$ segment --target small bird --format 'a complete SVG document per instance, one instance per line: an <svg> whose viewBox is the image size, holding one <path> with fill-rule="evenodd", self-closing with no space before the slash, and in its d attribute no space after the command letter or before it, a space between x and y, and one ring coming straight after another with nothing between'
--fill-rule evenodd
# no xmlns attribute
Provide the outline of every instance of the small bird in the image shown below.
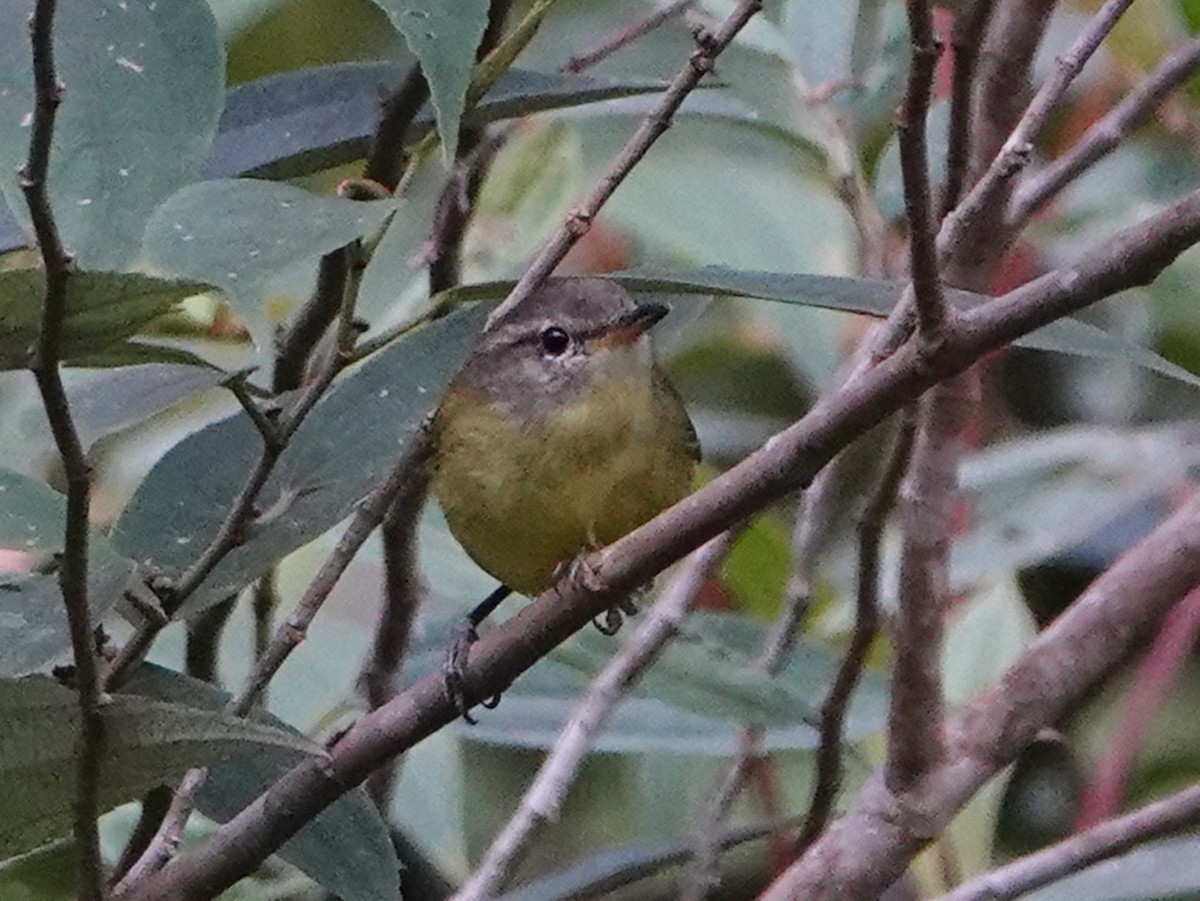
<svg viewBox="0 0 1200 901"><path fill-rule="evenodd" d="M431 487L453 535L477 564L503 584L469 615L446 663L447 690L469 723L462 692L465 658L477 625L512 591L532 596L544 590L580 555L621 538L688 493L700 452L696 434L679 395L656 364L648 329L667 314L669 307L655 303L637 304L619 284L602 278L553 279L490 326L447 390L434 417Z"/></svg>

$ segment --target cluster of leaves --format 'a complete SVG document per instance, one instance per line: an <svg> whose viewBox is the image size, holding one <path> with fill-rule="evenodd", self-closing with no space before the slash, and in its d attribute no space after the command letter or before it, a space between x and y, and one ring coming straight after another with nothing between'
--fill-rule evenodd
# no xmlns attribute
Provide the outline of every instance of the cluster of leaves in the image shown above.
<svg viewBox="0 0 1200 901"><path fill-rule="evenodd" d="M340 376L292 437L259 496L264 514L175 614L191 618L278 569L285 604L342 523L410 441L478 332L487 300L503 297L526 256L610 157L691 43L683 26L663 28L607 61L594 78L557 72L567 56L643 12L642 4L612 0L556 7L527 51L477 98L474 56L489 4L377 0L406 47L387 59L297 68L227 89L225 51L267 41L295 10L277 0L149 3L63 4L54 36L65 91L49 174L50 203L77 265L69 280L64 352L75 419L99 469L97 497L112 514L91 539L89 594L96 621L114 622L126 589L152 572L178 575L212 542L260 453L260 430L217 386L270 366L272 330L311 286L320 257L359 239L376 246L360 282L357 311L376 332L456 304L454 312L403 335ZM886 315L904 283L859 277L844 185L860 179L885 221L899 219L899 169L890 128L908 53L902 3L779 0L720 59L717 88L692 96L672 131L606 209L601 226L637 247L621 249L622 282L638 295L667 294L699 316L710 298L756 298L754 306L714 303L679 358L706 445L717 460L744 453L756 430L800 413L785 384L815 393L838 365L845 324L827 311ZM651 872L679 857L658 840L677 837L705 796L715 759L731 753L742 727L762 727L792 810L806 803L815 733L811 725L837 660L833 642L846 628L852 560L832 550L812 638L775 679L750 669L787 574L788 544L781 520L767 514L737 544L722 574L731 609L695 618L614 717L577 789L598 803L569 811L528 872L559 871L579 856L585 861L527 896L563 898L620 872ZM22 789L0 800L0 858L18 860L0 872L0 894L27 890L60 864L62 851L43 847L70 832L71 789L60 775L78 749L72 693L43 674L71 648L53 570L65 504L44 464L48 432L22 371L37 333L42 274L30 267L24 201L12 177L1 185L13 217L0 219L0 403L6 424L0 473L0 546L14 561L0 588L0 701L8 728L0 742L0 773ZM1195 450L1183 430L1094 430L1012 439L976 456L963 474L976 520L955 550L953 583L964 599L948 644L947 681L957 701L991 680L1029 642L1035 627L1014 586L1014 572L1076 546L1107 520L1186 479ZM212 766L198 809L221 823L297 760L323 752L298 730L320 731L343 710L368 638L352 602L337 603L272 691L273 716L227 717L222 693L181 673L168 632L148 665L105 708L102 802L112 808L198 764ZM559 733L574 698L611 653L611 643L583 634L531 671L475 730L439 734L410 754L390 811L392 822L444 871L460 877L511 807L511 788ZM437 157L421 161L397 198L358 202L315 192L368 152L380 89L394 88L414 58L422 63L433 101L407 138L439 133L449 161L461 127L526 117L485 183L464 261L469 284L429 303L421 255L446 171ZM362 790L349 793L284 847L281 857L346 901L394 897L397 865L387 823ZM1025 347L1100 363L1068 376L1102 388L1115 370L1135 380L1149 413L1165 376L1192 391L1198 379L1133 340L1147 337L1118 318L1123 334L1064 319L1026 338ZM414 677L434 667L450 623L488 588L429 510L421 529L423 568L433 596L405 673ZM0 14L0 167L12 174L27 153L32 90L25 0ZM966 813L955 834L964 866L982 870L992 855L998 794ZM873 670L859 691L846 736L865 755L885 720L884 675ZM763 352L781 364L776 382L736 409L724 402L740 371ZM195 340L217 297L235 314L249 342ZM1063 216L1098 231L1100 192L1084 183L1063 200ZM1195 340L1174 284L1159 290L1174 347ZM378 592L370 559L348 573L349 594ZM240 678L247 664L234 627L225 643L226 675ZM1149 150L1137 147L1112 165L1146 168ZM128 823L114 815L106 832L117 850ZM1158 185L1145 170L1133 184L1149 199ZM1042 252L1051 257L1067 242L1054 232Z"/></svg>

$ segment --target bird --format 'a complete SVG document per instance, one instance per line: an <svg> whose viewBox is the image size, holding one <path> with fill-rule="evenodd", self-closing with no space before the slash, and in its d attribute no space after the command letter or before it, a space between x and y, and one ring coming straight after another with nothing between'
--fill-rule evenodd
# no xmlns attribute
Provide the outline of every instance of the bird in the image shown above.
<svg viewBox="0 0 1200 901"><path fill-rule="evenodd" d="M689 493L701 448L682 399L658 365L648 331L670 311L664 303L638 303L618 282L603 278L554 278L487 326L440 401L431 424L431 492L444 513L449 530L471 559L501 584L465 618L445 663L447 692L467 722L473 722L466 708L464 674L468 651L480 624L510 592L534 596L551 586L583 554L616 541Z"/></svg>

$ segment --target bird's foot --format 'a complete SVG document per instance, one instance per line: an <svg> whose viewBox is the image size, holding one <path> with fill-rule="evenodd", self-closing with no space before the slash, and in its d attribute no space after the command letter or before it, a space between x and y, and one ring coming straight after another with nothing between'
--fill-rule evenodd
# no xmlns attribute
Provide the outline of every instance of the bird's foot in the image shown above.
<svg viewBox="0 0 1200 901"><path fill-rule="evenodd" d="M466 669L469 657L470 648L478 639L476 624L469 619L465 619L454 628L449 648L443 662L444 689L449 700L463 720L470 725L474 725L478 722L470 713L470 705L467 698L467 680ZM487 709L493 709L500 703L501 694L497 694L479 703Z"/></svg>

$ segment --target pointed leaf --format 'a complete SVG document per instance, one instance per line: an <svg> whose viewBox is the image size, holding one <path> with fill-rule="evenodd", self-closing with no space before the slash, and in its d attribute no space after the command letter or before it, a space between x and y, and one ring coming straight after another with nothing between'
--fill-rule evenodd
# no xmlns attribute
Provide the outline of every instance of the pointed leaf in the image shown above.
<svg viewBox="0 0 1200 901"><path fill-rule="evenodd" d="M62 356L65 363L77 365L84 362L95 364L95 358L127 345L122 341L185 298L212 290L211 286L197 282L153 278L147 275L80 271L68 278ZM0 369L21 369L27 366L31 350L37 340L44 280L40 270L20 269L0 272Z"/></svg>
<svg viewBox="0 0 1200 901"><path fill-rule="evenodd" d="M79 741L78 700L75 692L46 677L29 677L19 680L0 680L0 718L6 725L0 736L0 781L6 788L0 799L0 860L18 854L70 833L75 779L63 775L75 773ZM192 766L201 766L238 755L259 753L263 748L280 747L311 755L323 752L309 741L270 726L217 713L130 696L115 696L101 708L105 739L101 749L100 800L103 811L139 796L144 791L168 780Z"/></svg>
<svg viewBox="0 0 1200 901"><path fill-rule="evenodd" d="M211 11L204 0L178 0L156 3L97 0L62 4L55 21L54 46L58 75L66 91L57 116L48 182L50 198L64 242L84 267L116 269L128 263L137 252L145 220L164 198L196 177L214 134L223 99L225 70L222 47ZM3 7L0 44L0 187L17 217L28 224L26 207L16 178L17 167L27 157L29 138L28 117L34 107L30 40L26 24L34 0L12 0Z"/></svg>
<svg viewBox="0 0 1200 901"><path fill-rule="evenodd" d="M432 102L435 108L445 159L448 165L455 159L461 118L475 61L475 55L488 21L489 0L463 0L450 4L436 0L373 0L387 15L396 29L403 34L409 48L421 63L422 71L429 85Z"/></svg>
<svg viewBox="0 0 1200 901"><path fill-rule="evenodd" d="M359 786L341 797L309 822L277 853L343 901L382 901L399 898L399 864L385 823L365 790ZM197 799L198 810L219 824L229 820L283 774L311 754L305 751L281 745L261 748L258 753L214 764ZM123 690L129 693L205 711L222 711L231 695L200 681L158 666L142 666ZM297 741L309 745L297 731L272 715L257 710L250 719L295 736Z"/></svg>

